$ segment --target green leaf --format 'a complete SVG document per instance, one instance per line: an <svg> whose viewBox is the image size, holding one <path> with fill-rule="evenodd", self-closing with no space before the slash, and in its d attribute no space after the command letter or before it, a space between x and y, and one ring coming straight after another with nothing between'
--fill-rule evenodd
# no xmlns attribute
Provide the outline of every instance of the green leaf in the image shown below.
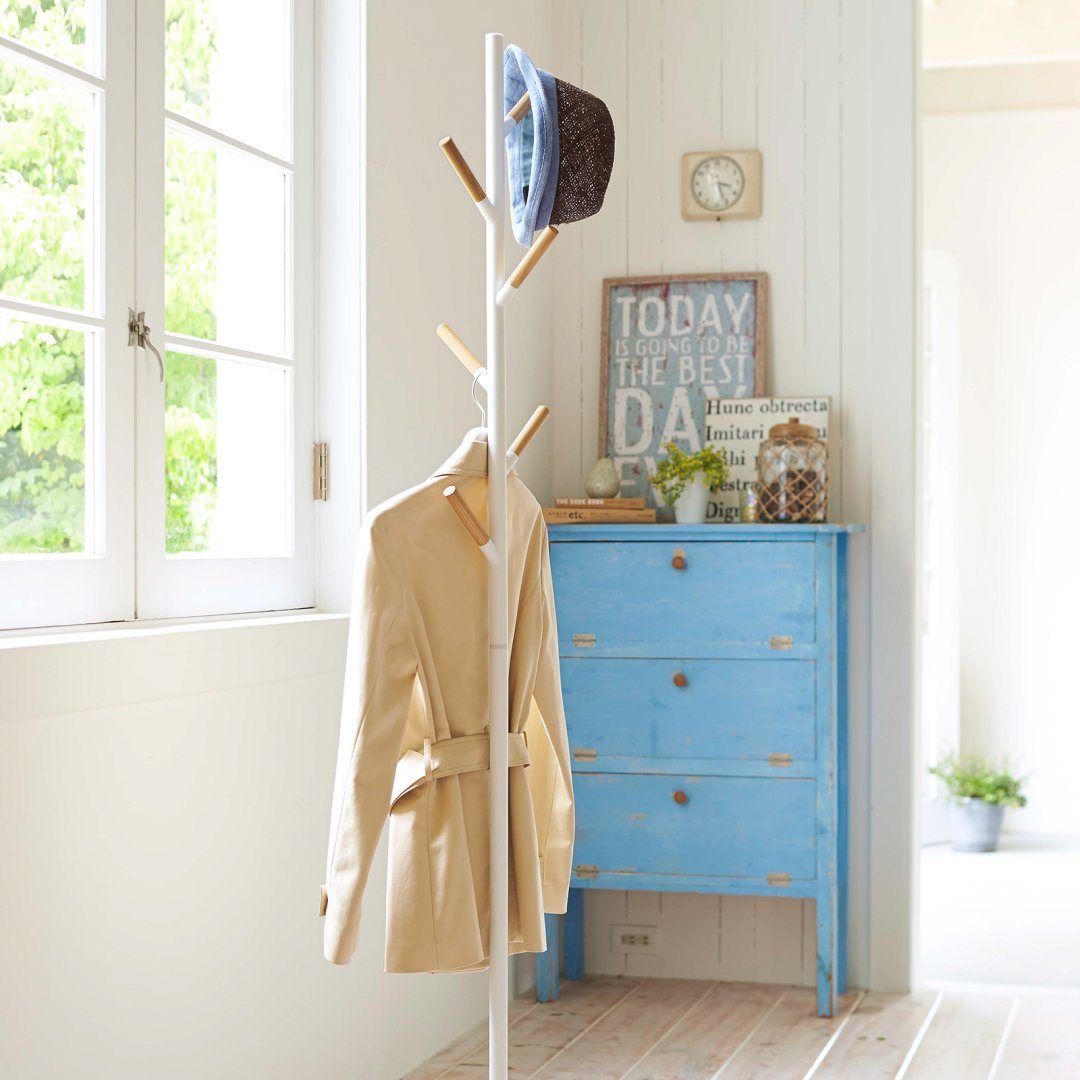
<svg viewBox="0 0 1080 1080"><path fill-rule="evenodd" d="M707 445L693 454L686 453L674 441L662 445L668 456L659 460L655 471L649 477L651 483L659 492L668 506L674 506L696 476L702 474L709 489L714 492L726 482L728 474L728 464L725 451Z"/></svg>
<svg viewBox="0 0 1080 1080"><path fill-rule="evenodd" d="M978 799L989 804L1018 808L1025 806L1027 801L1021 790L1024 779L1012 776L1005 764L998 766L981 757L973 756L962 759L955 754L949 754L938 763L928 768L929 773L943 780L950 798L955 800Z"/></svg>

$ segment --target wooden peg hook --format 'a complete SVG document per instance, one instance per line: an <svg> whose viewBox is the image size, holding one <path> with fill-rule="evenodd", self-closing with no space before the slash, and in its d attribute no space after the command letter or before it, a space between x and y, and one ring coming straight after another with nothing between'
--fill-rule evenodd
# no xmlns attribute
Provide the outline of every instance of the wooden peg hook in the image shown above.
<svg viewBox="0 0 1080 1080"><path fill-rule="evenodd" d="M515 124L520 123L529 110L531 105L531 100L529 94L525 93L515 104L507 114L506 119L511 121Z"/></svg>
<svg viewBox="0 0 1080 1080"><path fill-rule="evenodd" d="M443 494L469 534L479 547L483 547L490 542L490 538L469 507L455 485L450 485L443 490Z"/></svg>
<svg viewBox="0 0 1080 1080"><path fill-rule="evenodd" d="M550 414L550 409L544 405L540 405L535 410L530 418L510 445L510 452L514 455L515 459L520 457L537 432L547 419Z"/></svg>
<svg viewBox="0 0 1080 1080"><path fill-rule="evenodd" d="M444 137L438 144L468 193L475 203L482 203L486 198L485 191L467 163L451 137Z"/></svg>
<svg viewBox="0 0 1080 1080"><path fill-rule="evenodd" d="M446 323L441 323L436 329L437 335L469 372L474 377L485 367L465 344L458 334Z"/></svg>
<svg viewBox="0 0 1080 1080"><path fill-rule="evenodd" d="M558 235L558 229L549 225L534 239L532 245L512 272L506 282L499 291L497 299L500 304L504 304L511 294L521 286Z"/></svg>

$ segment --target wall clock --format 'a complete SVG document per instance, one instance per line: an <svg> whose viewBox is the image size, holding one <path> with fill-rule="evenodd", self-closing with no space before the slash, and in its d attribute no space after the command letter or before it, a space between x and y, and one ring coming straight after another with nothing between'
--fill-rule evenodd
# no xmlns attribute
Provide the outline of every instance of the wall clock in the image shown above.
<svg viewBox="0 0 1080 1080"><path fill-rule="evenodd" d="M682 160L682 217L688 221L745 219L760 217L762 204L761 192L762 158L759 151L711 151L684 154Z"/></svg>

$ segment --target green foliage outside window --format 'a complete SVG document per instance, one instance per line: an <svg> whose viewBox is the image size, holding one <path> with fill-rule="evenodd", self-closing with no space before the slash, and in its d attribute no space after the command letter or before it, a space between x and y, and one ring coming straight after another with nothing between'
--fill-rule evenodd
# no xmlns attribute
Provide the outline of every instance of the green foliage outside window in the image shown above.
<svg viewBox="0 0 1080 1080"><path fill-rule="evenodd" d="M167 131L165 145L165 218L166 318L168 331L213 340L217 330L212 291L216 278L216 151ZM204 552L208 546L217 490L216 414L216 362L207 359L169 353L166 358L165 440L166 460L166 552ZM212 0L168 0L166 7L166 107L202 122L210 119L210 66L215 48Z"/></svg>
<svg viewBox="0 0 1080 1080"><path fill-rule="evenodd" d="M90 192L86 166L87 94L12 63L0 60L0 295L82 310L86 292L86 206ZM90 336L77 331L0 318L0 553L63 553L84 549L85 443L85 384ZM166 318L170 331L213 339L216 329L212 292L216 278L216 161L214 151L173 135L165 140ZM207 550L216 494L216 367L214 361L168 354L166 394L166 549L171 552ZM167 106L194 118L207 120L214 27L211 0L168 0L166 18ZM70 64L85 65L84 0L0 0L0 33Z"/></svg>

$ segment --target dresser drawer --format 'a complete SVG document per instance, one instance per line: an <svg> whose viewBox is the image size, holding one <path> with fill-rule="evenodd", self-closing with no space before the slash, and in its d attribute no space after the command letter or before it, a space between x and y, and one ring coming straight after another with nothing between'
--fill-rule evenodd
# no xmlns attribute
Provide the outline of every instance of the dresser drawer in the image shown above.
<svg viewBox="0 0 1080 1080"><path fill-rule="evenodd" d="M794 762L815 758L815 662L798 660L684 660L563 658L561 664L563 695L571 748L597 751L601 770L604 757L716 760L734 759L766 761L770 754L788 754Z"/></svg>
<svg viewBox="0 0 1080 1080"><path fill-rule="evenodd" d="M711 656L728 643L768 643L771 638L789 638L800 646L815 642L815 549L811 542L731 542L561 542L550 545L561 652L565 655L600 655Z"/></svg>
<svg viewBox="0 0 1080 1080"><path fill-rule="evenodd" d="M577 828L574 852L574 865L594 867L600 872L755 878L765 880L770 873L788 873L792 879L813 879L816 872L815 819L815 781L808 779L679 776L578 773L574 781ZM684 802L675 801L679 792L687 796Z"/></svg>

